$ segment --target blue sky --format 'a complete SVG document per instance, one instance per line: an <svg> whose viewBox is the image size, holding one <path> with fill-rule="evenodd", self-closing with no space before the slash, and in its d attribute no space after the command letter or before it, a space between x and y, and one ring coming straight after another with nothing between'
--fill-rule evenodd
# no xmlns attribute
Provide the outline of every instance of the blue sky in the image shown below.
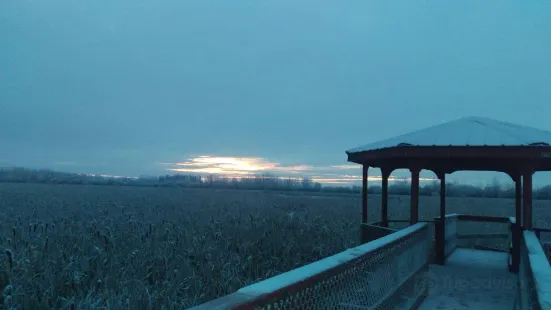
<svg viewBox="0 0 551 310"><path fill-rule="evenodd" d="M51 168L68 171L120 175L163 174L179 169L204 157L222 158L207 167L221 169L235 158L264 169L247 171L294 175L299 174L328 179L348 179L359 176L360 168L347 166L344 150L464 116L481 116L551 130L551 1L520 2L516 1L294 1L286 0L246 1L60 1L0 1L0 162L4 164ZM461 181L491 180L493 174L453 174ZM545 183L548 177L537 174L534 183Z"/></svg>

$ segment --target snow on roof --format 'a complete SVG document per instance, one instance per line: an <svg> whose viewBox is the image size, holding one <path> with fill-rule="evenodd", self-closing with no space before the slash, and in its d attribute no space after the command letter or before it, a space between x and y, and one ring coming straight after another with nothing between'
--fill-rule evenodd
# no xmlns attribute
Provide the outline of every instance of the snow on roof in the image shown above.
<svg viewBox="0 0 551 310"><path fill-rule="evenodd" d="M504 122L482 117L466 117L395 137L348 150L347 153L352 153L366 151L403 145L420 146L506 146L551 145L551 131L542 130L530 127Z"/></svg>

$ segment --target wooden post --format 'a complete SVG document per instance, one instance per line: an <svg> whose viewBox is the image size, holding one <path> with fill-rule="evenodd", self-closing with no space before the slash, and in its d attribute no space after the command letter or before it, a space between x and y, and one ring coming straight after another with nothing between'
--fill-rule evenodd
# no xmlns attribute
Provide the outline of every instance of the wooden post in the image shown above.
<svg viewBox="0 0 551 310"><path fill-rule="evenodd" d="M411 199L410 206L410 225L414 225L414 224L418 223L418 218L419 218L418 214L419 198L419 178L420 168L416 167L410 168L411 174L411 191L410 195Z"/></svg>
<svg viewBox="0 0 551 310"><path fill-rule="evenodd" d="M513 178L515 182L515 222L512 226L512 251L511 255L512 261L511 271L515 273L519 271L520 261L520 251L521 233L520 228L522 225L522 180L521 176L518 172Z"/></svg>
<svg viewBox="0 0 551 310"><path fill-rule="evenodd" d="M389 223L388 222L388 179L390 175L391 171L390 169L386 168L381 168L382 180L382 193L381 198L382 196L381 215L382 224L384 227L388 227Z"/></svg>
<svg viewBox="0 0 551 310"><path fill-rule="evenodd" d="M520 225L522 225L522 181L520 174L518 174L514 177L515 185L515 214L516 222Z"/></svg>
<svg viewBox="0 0 551 310"><path fill-rule="evenodd" d="M363 167L362 191L362 223L363 223L367 224L368 216L368 192L367 194L368 188L368 170L369 166L364 164Z"/></svg>
<svg viewBox="0 0 551 310"><path fill-rule="evenodd" d="M443 173L439 176L440 180L440 216L443 220L444 219L446 215L446 177L445 173Z"/></svg>
<svg viewBox="0 0 551 310"><path fill-rule="evenodd" d="M525 229L532 229L533 225L532 218L532 177L533 171L528 169L523 172L523 225Z"/></svg>
<svg viewBox="0 0 551 310"><path fill-rule="evenodd" d="M446 223L445 219L446 215L446 174L441 172L438 176L440 180L440 220L439 231L435 231L435 234L440 234L439 238L434 238L440 243L437 247L439 259L439 263L443 265L445 264L445 246L446 240L445 236L446 232Z"/></svg>

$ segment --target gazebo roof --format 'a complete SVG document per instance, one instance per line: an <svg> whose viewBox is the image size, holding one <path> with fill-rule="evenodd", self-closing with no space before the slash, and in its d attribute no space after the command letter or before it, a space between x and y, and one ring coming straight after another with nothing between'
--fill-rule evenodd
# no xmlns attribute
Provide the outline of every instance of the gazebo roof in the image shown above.
<svg viewBox="0 0 551 310"><path fill-rule="evenodd" d="M542 130L530 127L494 120L489 118L477 117L466 117L398 136L348 150L347 153L352 153L368 151L385 148L401 146L510 146L528 146L532 145L551 146L551 131Z"/></svg>
<svg viewBox="0 0 551 310"><path fill-rule="evenodd" d="M534 128L481 117L468 117L456 120L352 149L347 151L349 161L373 167L387 167L392 169L407 168L418 166L435 171L446 171L450 173L454 171L467 170L503 171L511 174L520 169L528 169L532 171L551 171L551 132Z"/></svg>

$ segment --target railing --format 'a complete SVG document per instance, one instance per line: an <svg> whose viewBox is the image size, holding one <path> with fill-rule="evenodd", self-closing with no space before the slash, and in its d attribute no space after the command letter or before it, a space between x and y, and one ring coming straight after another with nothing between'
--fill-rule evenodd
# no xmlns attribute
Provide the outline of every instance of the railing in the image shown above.
<svg viewBox="0 0 551 310"><path fill-rule="evenodd" d="M378 239L313 263L243 288L232 294L193 308L197 310L208 309L334 309L339 307L348 308L391 309L416 309L427 294L427 285L420 285L428 270L430 242L427 224L419 223Z"/></svg>
<svg viewBox="0 0 551 310"><path fill-rule="evenodd" d="M510 229L509 218L503 217L479 216L456 214L449 214L445 216L444 225L439 216L435 218L436 244L435 250L436 254L436 263L440 264L444 264L447 257L458 247L465 248L473 248L506 252L510 251L511 246L510 241Z"/></svg>
<svg viewBox="0 0 551 310"><path fill-rule="evenodd" d="M515 310L551 310L551 268L543 250L537 237L533 231L523 231L520 245L520 257L519 280L517 299L515 306Z"/></svg>
<svg viewBox="0 0 551 310"><path fill-rule="evenodd" d="M389 228L382 226L382 222L375 222L370 224L363 224L363 222L360 226L360 244L367 243L380 238L391 234L397 231L396 229Z"/></svg>
<svg viewBox="0 0 551 310"><path fill-rule="evenodd" d="M509 248L509 217L477 216L460 214L458 217L457 237L458 241L457 246L465 248L474 248L497 251L508 252Z"/></svg>
<svg viewBox="0 0 551 310"><path fill-rule="evenodd" d="M360 244L366 243L394 232L408 227L410 226L410 220L393 219L395 220L379 221L373 222L367 225L362 223L360 229ZM420 223L427 223L429 232L429 238L434 242L431 242L430 255L430 261L432 262L435 257L434 247L435 233L435 229L434 220L421 220Z"/></svg>
<svg viewBox="0 0 551 310"><path fill-rule="evenodd" d="M551 262L551 229L541 228L532 228L535 233L537 238L539 239L543 249L546 255L548 260Z"/></svg>
<svg viewBox="0 0 551 310"><path fill-rule="evenodd" d="M541 240L541 234L544 233L550 233L551 231L551 229L541 228L534 228L533 230L537 238Z"/></svg>
<svg viewBox="0 0 551 310"><path fill-rule="evenodd" d="M508 252L508 267L509 271L517 273L519 271L520 257L520 240L521 228L519 222L518 224L515 217L509 217L509 226L508 243L509 247Z"/></svg>
<svg viewBox="0 0 551 310"><path fill-rule="evenodd" d="M447 257L454 251L457 246L457 228L458 214L447 214L444 219L444 226L440 217L435 217L435 241L436 245L435 249L436 259L436 263L440 264L444 264Z"/></svg>

